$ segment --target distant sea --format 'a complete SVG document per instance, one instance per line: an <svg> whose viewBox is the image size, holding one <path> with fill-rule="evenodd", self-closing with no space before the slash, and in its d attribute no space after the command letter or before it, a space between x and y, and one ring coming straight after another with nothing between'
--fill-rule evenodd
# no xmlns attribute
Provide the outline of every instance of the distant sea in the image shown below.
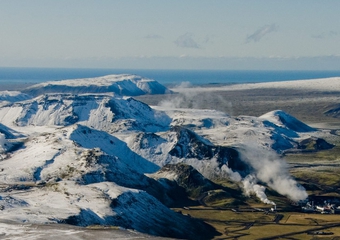
<svg viewBox="0 0 340 240"><path fill-rule="evenodd" d="M182 82L189 82L194 85L209 84L224 84L247 83L267 82L280 81L310 79L334 77L340 77L340 71L273 71L233 70L158 70L124 69L100 69L52 68L2 68L0 70L0 85L8 85L12 84L21 85L29 85L42 82L54 80L89 78L113 74L121 74L123 73L134 74L153 79L165 85L174 84L178 84Z"/></svg>

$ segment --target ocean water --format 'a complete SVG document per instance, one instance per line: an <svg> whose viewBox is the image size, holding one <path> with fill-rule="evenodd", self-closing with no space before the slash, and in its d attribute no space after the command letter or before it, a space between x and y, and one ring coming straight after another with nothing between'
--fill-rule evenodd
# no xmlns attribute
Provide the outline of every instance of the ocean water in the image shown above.
<svg viewBox="0 0 340 240"><path fill-rule="evenodd" d="M60 68L0 68L0 84L31 84L54 80L85 78L97 77L112 74L118 74L125 73L134 74L153 79L163 84L179 84L182 82L189 82L194 85L207 84L223 84L246 83L267 82L280 81L321 78L336 77L340 77L340 71L271 71L221 70L158 70L124 69L75 69L70 68L66 69Z"/></svg>

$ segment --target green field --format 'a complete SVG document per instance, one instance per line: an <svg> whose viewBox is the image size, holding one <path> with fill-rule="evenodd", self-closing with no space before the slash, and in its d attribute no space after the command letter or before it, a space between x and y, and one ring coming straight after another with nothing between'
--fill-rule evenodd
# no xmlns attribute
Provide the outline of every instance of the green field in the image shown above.
<svg viewBox="0 0 340 240"><path fill-rule="evenodd" d="M250 211L244 212L234 212L231 210L218 210L207 207L198 207L189 210L181 209L175 209L176 211L180 211L184 214L188 214L192 217L204 220L206 222L214 227L221 235L214 238L215 239L320 239L340 239L340 216L335 214L331 215L319 214L308 214L297 212L279 212L275 213L255 212ZM309 234L319 232L324 232L325 235ZM278 216L282 220L275 221Z"/></svg>

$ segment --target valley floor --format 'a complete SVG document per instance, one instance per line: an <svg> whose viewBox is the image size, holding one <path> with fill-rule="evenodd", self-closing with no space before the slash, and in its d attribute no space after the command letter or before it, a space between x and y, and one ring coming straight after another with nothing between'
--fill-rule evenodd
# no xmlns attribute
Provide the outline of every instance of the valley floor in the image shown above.
<svg viewBox="0 0 340 240"><path fill-rule="evenodd" d="M215 209L204 207L190 209L188 210L180 210L185 214L189 214L193 217L203 219L208 223L214 226L221 234L214 239L238 239L242 240L251 239L334 239L339 239L340 235L340 221L339 215L309 214L296 212L286 212L268 213L249 209L244 211L241 210L236 212L230 209Z"/></svg>

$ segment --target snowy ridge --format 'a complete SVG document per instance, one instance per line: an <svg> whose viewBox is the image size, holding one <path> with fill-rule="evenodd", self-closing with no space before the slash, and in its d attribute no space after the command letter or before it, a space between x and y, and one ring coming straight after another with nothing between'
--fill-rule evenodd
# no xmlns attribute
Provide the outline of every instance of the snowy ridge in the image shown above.
<svg viewBox="0 0 340 240"><path fill-rule="evenodd" d="M0 109L1 121L9 126L17 125L22 127L30 125L39 126L52 126L50 125L65 126L80 123L97 129L112 132L128 130L153 131L157 131L168 128L171 119L163 112L154 110L145 104L130 98L119 98L106 95L94 95L88 94L80 95L58 94L41 95L34 99L16 103L8 104Z"/></svg>
<svg viewBox="0 0 340 240"><path fill-rule="evenodd" d="M71 181L63 181L54 185L37 189L31 189L29 195L22 192L11 194L15 197L1 197L0 204L7 210L2 212L0 218L12 220L16 221L25 219L29 219L29 223L68 223L82 226L86 226L94 224L99 225L114 225L126 228L132 228L138 231L154 235L159 235L193 239L197 232L206 235L205 231L212 231L212 228L207 228L205 224L199 222L172 211L151 196L142 191L127 189L110 182L105 182L86 185L78 185ZM14 213L19 209L23 214L19 216ZM40 199L39 203L34 199ZM173 230L169 233L169 227Z"/></svg>
<svg viewBox="0 0 340 240"><path fill-rule="evenodd" d="M113 155L121 159L120 161L124 161L127 165L131 167L137 171L143 173L154 172L160 168L156 165L138 155L133 152L128 148L126 143L113 136L102 131L98 131L87 127L78 125L76 129L70 134L69 139L74 141L77 144L84 148L90 149L94 148L98 148L102 151L109 155Z"/></svg>
<svg viewBox="0 0 340 240"><path fill-rule="evenodd" d="M96 224L105 225L115 225L127 228L132 228L144 233L183 238L187 233L184 229L191 229L189 234L195 235L193 226L200 223L173 212L153 197L152 193L162 194L162 188L142 173L160 169L149 162L144 160L127 148L125 143L104 132L97 131L83 126L74 127L70 126L27 139L25 149L21 149L15 152L1 163L0 183L6 187L0 195L0 204L3 209L1 218L34 223L68 223L83 226ZM166 234L166 226L175 225L176 233ZM163 196L158 196L165 202L172 201ZM137 188L144 189L151 193L145 193ZM145 219L142 223L140 219L144 215ZM208 230L204 224L200 228ZM146 190L153 186L154 190ZM150 216L150 210L154 215ZM35 211L38 214L32 215Z"/></svg>
<svg viewBox="0 0 340 240"><path fill-rule="evenodd" d="M0 91L0 101L10 102L14 102L27 100L31 98L33 98L32 97L26 94L22 93L18 91Z"/></svg>
<svg viewBox="0 0 340 240"><path fill-rule="evenodd" d="M156 81L151 79L143 78L139 76L135 75L123 74L119 74L115 75L111 75L100 77L93 78L77 79L45 82L31 86L22 91L31 95L36 96L47 93L69 93L73 94L96 93L107 93L109 92L127 96L135 96L147 94L159 94L170 93L172 92Z"/></svg>

